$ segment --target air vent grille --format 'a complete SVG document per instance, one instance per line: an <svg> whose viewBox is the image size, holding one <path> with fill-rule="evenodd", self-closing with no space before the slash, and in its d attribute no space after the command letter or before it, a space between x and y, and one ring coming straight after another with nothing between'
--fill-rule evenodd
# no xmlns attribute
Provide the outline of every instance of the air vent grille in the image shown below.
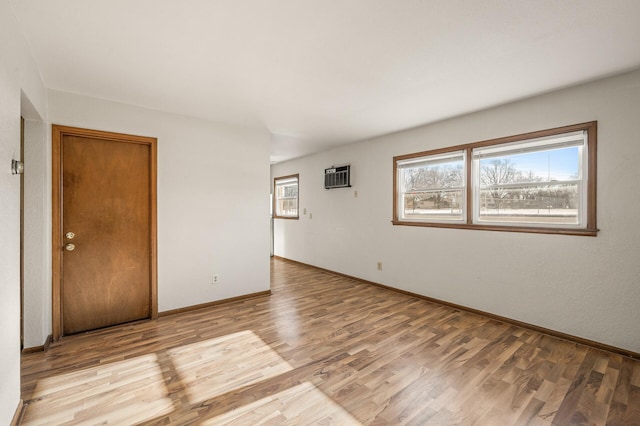
<svg viewBox="0 0 640 426"><path fill-rule="evenodd" d="M325 189L333 189L338 188L351 187L350 180L350 165L345 165L347 166L333 167L325 169L325 174L324 179Z"/></svg>

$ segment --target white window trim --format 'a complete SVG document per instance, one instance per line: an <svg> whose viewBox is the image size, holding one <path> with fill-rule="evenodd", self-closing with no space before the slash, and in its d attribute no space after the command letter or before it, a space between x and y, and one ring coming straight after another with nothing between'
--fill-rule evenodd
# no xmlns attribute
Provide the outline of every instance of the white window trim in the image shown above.
<svg viewBox="0 0 640 426"><path fill-rule="evenodd" d="M587 193L588 186L586 180L588 176L588 135L586 131L581 131L553 136L497 145L485 148L472 148L472 161L471 165L472 175L472 201L473 223L481 225L491 225L509 227L516 227L520 226L550 228L567 228L584 229L586 225ZM556 184L578 183L580 198L580 204L577 210L577 223L573 224L567 223L552 223L541 221L508 221L482 220L480 216L481 195L480 174L480 160L483 159L502 156L517 153L542 152L563 147L578 147L580 160L578 166L578 179L554 181ZM500 187L519 186L538 186L552 183L553 181L541 181L529 184L516 183L512 184L498 185Z"/></svg>
<svg viewBox="0 0 640 426"><path fill-rule="evenodd" d="M408 218L404 217L405 205L405 199L404 195L408 192L397 191L397 203L398 209L397 214L403 221L419 223L425 222L440 223L457 223L461 224L467 222L465 205L467 197L466 176L466 171L463 167L462 185L440 189L455 190L461 190L461 218L457 219L444 219L440 217L427 215L423 218ZM403 170L420 166L421 165L432 165L440 163L446 163L457 160L462 160L464 166L466 159L466 150L458 150L440 154L428 155L409 159L397 162L397 180L401 183ZM438 192L439 188L422 191L425 192Z"/></svg>

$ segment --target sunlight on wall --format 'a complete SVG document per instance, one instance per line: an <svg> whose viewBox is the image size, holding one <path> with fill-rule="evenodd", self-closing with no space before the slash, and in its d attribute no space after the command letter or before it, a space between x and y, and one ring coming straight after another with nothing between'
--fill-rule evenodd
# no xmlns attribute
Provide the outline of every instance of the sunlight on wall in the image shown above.
<svg viewBox="0 0 640 426"><path fill-rule="evenodd" d="M26 410L22 425L41 424L60 424L68 422L86 422L92 424L132 424L153 419L173 411L172 401L167 397L168 393L162 372L155 353L128 360L110 363L103 366L93 367L70 373L53 376L39 381Z"/></svg>
<svg viewBox="0 0 640 426"><path fill-rule="evenodd" d="M185 388L191 405L262 381L267 379L292 370L292 367L253 332L248 330L168 350L167 352Z"/></svg>
<svg viewBox="0 0 640 426"><path fill-rule="evenodd" d="M361 425L347 411L333 401L311 383L305 382L298 385L261 399L232 411L227 412L219 416L202 421L200 425L241 424L314 424Z"/></svg>

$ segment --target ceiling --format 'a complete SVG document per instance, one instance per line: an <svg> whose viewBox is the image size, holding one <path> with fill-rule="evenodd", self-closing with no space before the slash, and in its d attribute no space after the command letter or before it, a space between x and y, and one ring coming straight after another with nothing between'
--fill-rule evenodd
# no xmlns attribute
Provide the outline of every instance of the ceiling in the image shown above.
<svg viewBox="0 0 640 426"><path fill-rule="evenodd" d="M9 0L48 88L221 122L267 130L272 133L271 160L276 162L431 122L586 81L640 67L640 0L149 0Z"/></svg>

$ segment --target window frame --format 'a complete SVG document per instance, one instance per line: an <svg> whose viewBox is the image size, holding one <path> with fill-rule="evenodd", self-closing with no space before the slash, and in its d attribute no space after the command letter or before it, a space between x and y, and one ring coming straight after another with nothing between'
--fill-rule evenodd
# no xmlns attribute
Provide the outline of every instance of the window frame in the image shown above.
<svg viewBox="0 0 640 426"><path fill-rule="evenodd" d="M467 150L452 150L444 153L430 154L426 159L424 156L412 157L408 159L396 161L395 164L397 169L410 169L411 164L422 164L428 166L433 164L444 163L448 159L455 159L459 156L464 167L466 160ZM419 218L409 219L405 218L403 221L420 223L426 220L430 223L436 222L439 223L451 223L462 224L467 222L466 213L466 209L461 207L460 218L443 218L442 216L434 215L428 218ZM462 200L466 201L467 196L466 175L466 170L463 166L462 185L455 187L450 188L460 190ZM402 192L398 191L396 201L398 203L398 210L404 207L404 197ZM444 191L448 187L441 187L424 190L422 192L433 192Z"/></svg>
<svg viewBox="0 0 640 426"><path fill-rule="evenodd" d="M583 123L515 135L466 144L403 155L393 157L393 208L392 225L465 229L552 234L561 234L583 236L596 236L598 231L596 224L597 152L597 121ZM587 168L586 174L583 178L585 183L584 197L587 197L577 213L587 215L583 224L575 225L553 225L522 223L507 225L499 223L476 223L476 207L474 199L479 188L475 186L474 177L474 149L510 144L559 135L579 131L586 131L587 139L585 146L586 150L586 159L582 158L580 165ZM399 213L401 191L399 189L399 171L398 164L415 158L449 154L458 151L466 151L465 160L463 164L466 182L465 183L466 193L464 199L463 215L466 219L464 223L451 221L434 221L428 218L411 220L401 219Z"/></svg>
<svg viewBox="0 0 640 426"><path fill-rule="evenodd" d="M273 206L272 204L273 218L276 219L289 219L298 220L300 211L299 200L300 183L299 174L292 174L284 176L274 177L273 184ZM279 200L277 191L278 181L293 180L291 179L295 179L298 187L298 191L296 197L296 215L282 215L278 214L278 202Z"/></svg>

